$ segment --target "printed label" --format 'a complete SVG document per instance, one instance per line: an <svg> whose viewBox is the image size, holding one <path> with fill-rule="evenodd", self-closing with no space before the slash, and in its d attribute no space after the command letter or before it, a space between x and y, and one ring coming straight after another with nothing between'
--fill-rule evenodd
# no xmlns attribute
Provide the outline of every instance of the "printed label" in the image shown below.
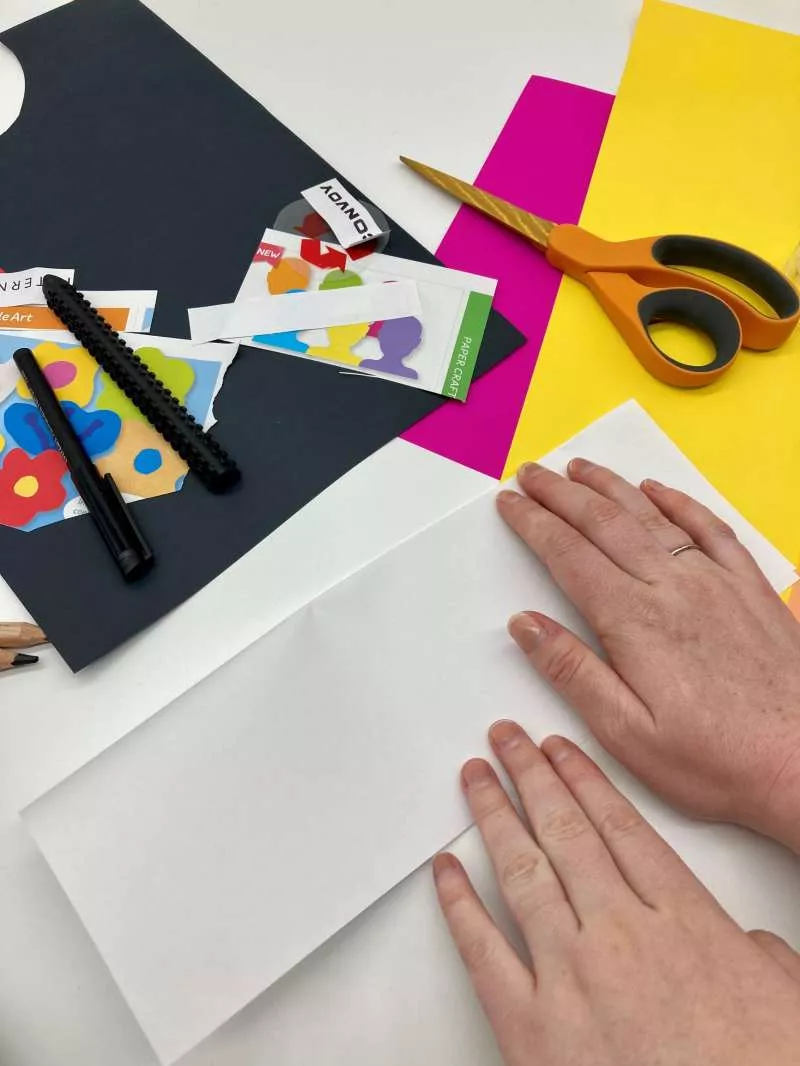
<svg viewBox="0 0 800 1066"><path fill-rule="evenodd" d="M446 378L443 394L454 399L465 401L473 374L480 344L491 307L491 297L482 293L470 292L460 328L452 354Z"/></svg>
<svg viewBox="0 0 800 1066"><path fill-rule="evenodd" d="M0 273L0 307L16 307L22 305L46 305L46 301L42 293L42 279L44 275L52 274L62 278L72 283L74 279L74 269L64 268L31 268L21 271Z"/></svg>
<svg viewBox="0 0 800 1066"><path fill-rule="evenodd" d="M274 265L279 262L283 255L284 251L283 247L265 242L260 243L253 257L253 262L267 262Z"/></svg>
<svg viewBox="0 0 800 1066"><path fill-rule="evenodd" d="M372 240L385 232L363 205L336 178L332 178L306 190L301 194L330 227L342 247L347 248Z"/></svg>

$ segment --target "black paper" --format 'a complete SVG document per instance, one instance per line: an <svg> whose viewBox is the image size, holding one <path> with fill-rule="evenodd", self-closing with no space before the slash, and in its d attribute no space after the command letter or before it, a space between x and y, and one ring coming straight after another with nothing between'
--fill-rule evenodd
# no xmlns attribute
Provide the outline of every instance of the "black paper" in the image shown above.
<svg viewBox="0 0 800 1066"><path fill-rule="evenodd" d="M42 262L75 265L81 289L159 289L153 334L187 336L186 308L232 300L263 230L300 192L337 172L138 0L78 0L7 32L0 38L19 58L27 83L20 119L0 138L0 266L9 271ZM387 381L342 374L335 368L285 355L242 348L216 401L217 437L243 469L241 485L225 496L213 497L190 475L182 492L135 504L135 513L156 554L156 568L139 584L125 585L87 515L28 533L0 526L0 571L74 670L79 670L152 623L205 585L352 467L447 400ZM517 330L495 312L491 313L475 375L485 372L523 342ZM390 253L431 263L437 260L393 222Z"/></svg>

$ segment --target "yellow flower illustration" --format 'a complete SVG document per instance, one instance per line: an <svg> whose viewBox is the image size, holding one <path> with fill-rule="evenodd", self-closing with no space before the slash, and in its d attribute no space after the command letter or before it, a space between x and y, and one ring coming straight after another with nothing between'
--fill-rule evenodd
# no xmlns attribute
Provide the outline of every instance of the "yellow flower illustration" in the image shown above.
<svg viewBox="0 0 800 1066"><path fill-rule="evenodd" d="M95 379L98 369L96 363L84 348L78 346L63 348L52 342L44 342L31 349L36 359L61 402L70 401L81 407L85 406L93 396ZM31 399L31 392L21 378L16 389L22 399Z"/></svg>

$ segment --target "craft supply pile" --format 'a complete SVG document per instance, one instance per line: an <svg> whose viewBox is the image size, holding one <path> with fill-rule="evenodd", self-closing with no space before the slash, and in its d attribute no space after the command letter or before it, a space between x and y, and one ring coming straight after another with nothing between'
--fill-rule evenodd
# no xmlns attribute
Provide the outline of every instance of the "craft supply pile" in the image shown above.
<svg viewBox="0 0 800 1066"><path fill-rule="evenodd" d="M492 502L497 483L533 457L558 470L582 453L632 479L659 478L691 494L728 520L781 594L793 587L800 550L799 338L797 140L776 138L754 115L793 116L800 38L660 2L645 0L618 96L533 76L477 177L451 175L445 137L438 159L397 158L412 221L419 199L447 194L461 206L435 257L374 202L136 0L76 0L1 35L22 65L48 69L0 146L4 191L0 261L0 573L32 623L0 624L4 701L57 669L64 698L105 705L137 686L142 713L19 804L24 821L161 1063L170 1064L190 1051L469 825L452 777L500 707L530 707L532 729L587 738L560 700L506 653L505 616L532 604L593 640L567 601L498 520ZM51 194L45 161L58 152L64 210L54 225L35 224ZM175 676L160 672L162 634L189 633ZM655 798L642 796L639 805L667 837L681 826ZM63 133L63 85L85 130L79 142ZM102 140L108 200L97 196L92 144ZM644 150L655 130L672 131L667 155ZM661 60L667 47L681 48L680 72ZM741 881L758 867L743 844ZM326 894L316 892L320 855L325 857ZM736 79L751 69L748 95ZM723 184L717 161L731 160Z"/></svg>

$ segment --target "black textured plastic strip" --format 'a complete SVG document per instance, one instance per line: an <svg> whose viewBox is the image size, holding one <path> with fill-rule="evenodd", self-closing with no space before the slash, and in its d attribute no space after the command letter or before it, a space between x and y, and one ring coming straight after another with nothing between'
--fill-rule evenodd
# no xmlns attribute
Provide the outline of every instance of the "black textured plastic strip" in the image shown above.
<svg viewBox="0 0 800 1066"><path fill-rule="evenodd" d="M231 457L197 422L170 391L98 313L84 296L67 281L53 275L45 275L42 282L42 290L49 307L152 425L180 456L203 484L212 492L223 492L240 480L240 471Z"/></svg>

